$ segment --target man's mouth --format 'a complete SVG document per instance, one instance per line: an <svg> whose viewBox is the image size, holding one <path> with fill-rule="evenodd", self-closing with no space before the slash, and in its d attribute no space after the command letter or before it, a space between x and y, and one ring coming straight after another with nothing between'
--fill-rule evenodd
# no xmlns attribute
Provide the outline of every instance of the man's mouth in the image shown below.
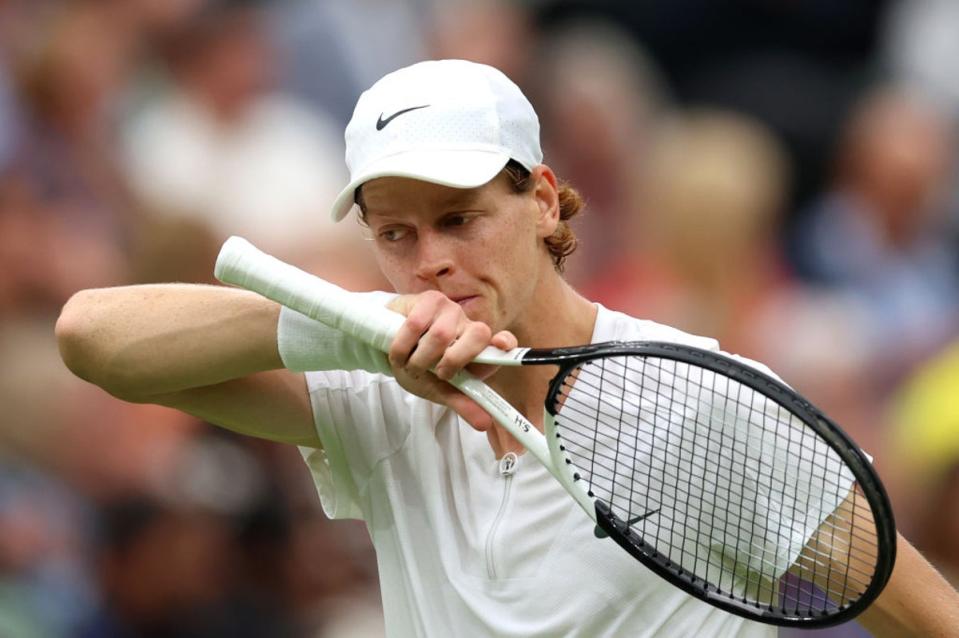
<svg viewBox="0 0 959 638"><path fill-rule="evenodd" d="M478 298L478 295L467 295L469 296L454 297L451 299L460 305L464 306L473 300Z"/></svg>

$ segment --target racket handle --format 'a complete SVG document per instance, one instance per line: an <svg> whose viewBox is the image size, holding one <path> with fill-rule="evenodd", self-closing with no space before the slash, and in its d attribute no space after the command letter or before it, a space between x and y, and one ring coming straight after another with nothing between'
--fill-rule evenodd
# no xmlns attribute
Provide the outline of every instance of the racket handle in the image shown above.
<svg viewBox="0 0 959 638"><path fill-rule="evenodd" d="M266 254L241 237L233 236L224 243L217 258L214 273L219 281L252 291L350 335L384 352L388 352L393 337L405 320L404 316L385 307L370 303L337 286Z"/></svg>

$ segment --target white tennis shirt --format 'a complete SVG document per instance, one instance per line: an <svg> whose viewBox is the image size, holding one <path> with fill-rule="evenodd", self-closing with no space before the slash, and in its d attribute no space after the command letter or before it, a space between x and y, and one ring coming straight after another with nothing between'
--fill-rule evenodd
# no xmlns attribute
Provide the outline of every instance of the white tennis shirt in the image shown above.
<svg viewBox="0 0 959 638"><path fill-rule="evenodd" d="M391 377L362 371L306 372L317 431L325 449L300 448L313 475L324 510L332 518L356 518L365 521L376 551L387 633L392 637L423 636L581 636L585 638L633 636L776 636L776 628L715 609L660 579L607 538L596 539L592 521L539 462L529 454L496 459L485 434L473 430L451 410L407 393ZM648 321L642 321L599 306L592 341L629 340L673 341L717 351L718 343Z"/></svg>

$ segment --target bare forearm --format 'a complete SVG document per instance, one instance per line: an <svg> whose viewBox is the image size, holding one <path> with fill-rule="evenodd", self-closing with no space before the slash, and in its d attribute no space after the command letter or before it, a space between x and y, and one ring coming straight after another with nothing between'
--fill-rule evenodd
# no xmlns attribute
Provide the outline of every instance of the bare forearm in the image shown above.
<svg viewBox="0 0 959 638"><path fill-rule="evenodd" d="M57 323L57 338L64 360L74 373L123 398L147 400L150 396L210 385L261 371L282 367L276 346L276 328L279 306L252 293L221 287L184 284L160 284L80 291L66 304Z"/></svg>
<svg viewBox="0 0 959 638"><path fill-rule="evenodd" d="M920 636L932 638L948 638L959 637L959 595L948 583L903 537L898 536L897 561L891 578L885 589L873 605L859 616L859 622L878 638L887 638L905 636Z"/></svg>

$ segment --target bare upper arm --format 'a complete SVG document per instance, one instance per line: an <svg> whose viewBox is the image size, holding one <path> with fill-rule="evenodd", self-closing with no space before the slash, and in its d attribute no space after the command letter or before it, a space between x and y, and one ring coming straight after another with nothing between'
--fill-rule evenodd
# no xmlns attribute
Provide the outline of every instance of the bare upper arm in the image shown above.
<svg viewBox="0 0 959 638"><path fill-rule="evenodd" d="M876 601L856 619L876 637L895 636L919 636L941 638L959 638L959 594L933 566L901 535L897 535L897 559L889 582Z"/></svg>
<svg viewBox="0 0 959 638"><path fill-rule="evenodd" d="M284 369L276 369L257 373L212 385L192 388L171 393L138 398L138 402L154 403L179 409L214 424L236 432L278 442L320 448L320 443L314 424L311 405L304 375Z"/></svg>

